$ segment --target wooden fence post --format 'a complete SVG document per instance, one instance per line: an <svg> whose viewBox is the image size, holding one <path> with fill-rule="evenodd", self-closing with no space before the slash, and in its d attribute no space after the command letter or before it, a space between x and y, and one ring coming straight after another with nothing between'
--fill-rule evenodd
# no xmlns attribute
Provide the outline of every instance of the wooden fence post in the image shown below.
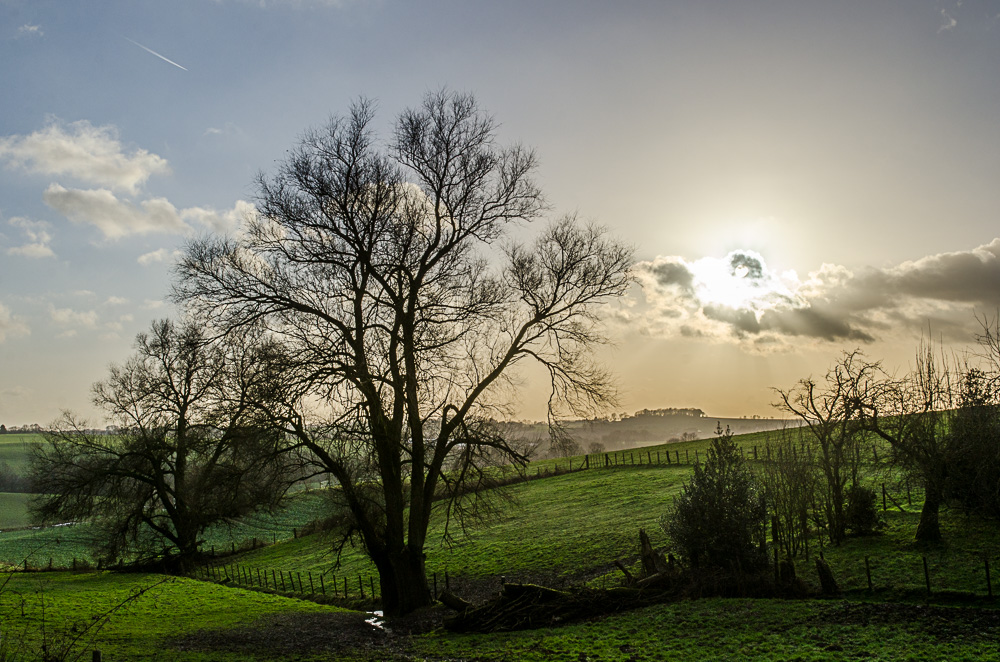
<svg viewBox="0 0 1000 662"><path fill-rule="evenodd" d="M881 485L882 496L883 508L883 512L886 512L887 508L886 497L886 490L885 485L883 482Z"/></svg>
<svg viewBox="0 0 1000 662"><path fill-rule="evenodd" d="M326 595L325 586L323 575L322 572L319 576L321 587L321 591L324 596Z"/></svg>
<svg viewBox="0 0 1000 662"><path fill-rule="evenodd" d="M310 595L314 595L315 593L313 579L311 572L312 571L307 571L310 582Z"/></svg>
<svg viewBox="0 0 1000 662"><path fill-rule="evenodd" d="M433 597L436 601L438 596L437 576L436 572L437 571L433 572Z"/></svg>
<svg viewBox="0 0 1000 662"><path fill-rule="evenodd" d="M923 568L924 572L927 595L930 596L931 594L931 585L930 581L928 565L926 556L922 556Z"/></svg>
<svg viewBox="0 0 1000 662"><path fill-rule="evenodd" d="M869 556L865 556L865 566L867 582L869 592L873 591L873 585L871 575L870 563Z"/></svg>
<svg viewBox="0 0 1000 662"><path fill-rule="evenodd" d="M373 577L370 574L369 578L371 599L376 599L376 594Z"/></svg>

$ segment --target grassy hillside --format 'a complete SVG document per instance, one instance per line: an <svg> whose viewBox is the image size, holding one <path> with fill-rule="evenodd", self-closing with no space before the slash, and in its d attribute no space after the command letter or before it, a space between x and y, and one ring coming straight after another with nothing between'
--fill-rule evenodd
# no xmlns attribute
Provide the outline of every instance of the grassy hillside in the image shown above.
<svg viewBox="0 0 1000 662"><path fill-rule="evenodd" d="M73 573L14 573L0 595L0 646L6 645L8 654L23 650L38 651L44 642L52 650L58 650L82 634L74 649L82 655L81 659L90 659L89 649L99 648L107 660L201 660L238 661L259 659L248 653L178 651L172 643L186 635L206 629L234 627L284 613L336 614L345 611L338 608L256 592L240 590L183 578L167 578L149 574ZM101 615L144 589L148 591L114 614L99 633L84 631ZM0 573L0 584L9 576ZM33 654L24 659L36 659Z"/></svg>
<svg viewBox="0 0 1000 662"><path fill-rule="evenodd" d="M39 434L8 433L0 436L0 463L7 463L15 472L22 474L27 471L30 461L32 447L43 442L43 437Z"/></svg>
<svg viewBox="0 0 1000 662"><path fill-rule="evenodd" d="M30 522L27 513L27 503L32 495L19 493L0 493L0 532L8 529L28 526Z"/></svg>
<svg viewBox="0 0 1000 662"><path fill-rule="evenodd" d="M363 615L349 615L305 601L225 585L179 579L157 588L126 613L116 615L100 637L105 659L250 660L254 654L270 659L334 659L413 660L419 659L536 660L782 659L831 660L859 657L874 659L987 659L1000 644L1000 615L986 599L985 559L994 567L993 585L1000 591L1000 528L947 510L941 513L945 543L927 546L912 542L921 503L896 493L902 508L890 507L882 534L821 549L850 601L760 601L712 599L658 606L557 628L497 635L455 635L440 631L411 638L403 625L397 639L365 623ZM591 456L591 470L545 476L569 468L567 459L539 461L528 469L542 478L511 486L513 501L502 520L463 534L457 529L451 545L442 539L445 524L439 511L433 519L427 550L427 568L442 588L446 571L461 594L463 579L486 579L487 588L499 577L612 586L622 577L614 561L636 564L638 528L649 531L655 546L667 543L657 523L691 472L690 462L703 458L708 441L695 441L610 455L607 468L603 456ZM352 581L374 573L360 549L346 549L339 569L333 570L332 540L323 533L300 535L305 524L326 514L322 492L297 494L281 512L247 519L236 527L215 529L209 536L219 550L253 537L278 543L221 560L253 569L323 573ZM60 623L68 627L154 580L150 575L39 573L18 576L10 586L23 596L44 596ZM45 543L35 556L42 567L47 557L62 558L80 550L91 528L75 526L0 535L0 555L17 557L10 550ZM35 638L38 613L32 606L20 621L10 601L0 599L4 627ZM763 435L745 435L739 439L748 458L763 447ZM816 586L811 560L798 560L799 576ZM927 578L933 590L928 602L941 605L961 601L963 608L925 606ZM579 456L572 459L575 470L585 463ZM811 556L821 551L813 539ZM866 589L870 570L874 591ZM885 604L900 599L911 604Z"/></svg>

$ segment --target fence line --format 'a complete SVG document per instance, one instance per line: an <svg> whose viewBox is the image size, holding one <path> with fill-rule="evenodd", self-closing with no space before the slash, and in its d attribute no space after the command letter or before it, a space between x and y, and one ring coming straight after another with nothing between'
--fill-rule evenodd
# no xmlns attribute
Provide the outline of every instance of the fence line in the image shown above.
<svg viewBox="0 0 1000 662"><path fill-rule="evenodd" d="M995 598L991 562L1000 559L983 552L975 561L968 563L968 572L963 573L974 580L961 586L945 585L940 576L940 567L933 568L926 555L915 557L886 556L882 557L867 555L851 562L862 564L863 572L851 573L848 568L839 567L841 590L865 590L869 591L892 590L922 591L929 597L935 594L950 593L970 594L991 599ZM340 600L360 599L378 601L380 597L379 584L374 575L317 573L253 567L232 563L202 565L194 574L195 578L253 588L271 590L311 597L323 596ZM435 601L445 591L451 591L454 584L467 587L472 584L504 583L505 576L493 576L471 577L464 574L456 575L445 568L442 572L434 571L428 575L428 587ZM600 587L607 588L610 572L599 577ZM949 558L948 567L954 570L959 561ZM836 565L833 573L839 574Z"/></svg>

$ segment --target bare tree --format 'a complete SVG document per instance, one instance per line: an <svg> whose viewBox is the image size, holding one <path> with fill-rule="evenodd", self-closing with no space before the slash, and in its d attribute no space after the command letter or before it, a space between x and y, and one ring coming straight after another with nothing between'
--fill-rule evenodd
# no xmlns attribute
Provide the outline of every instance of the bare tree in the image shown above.
<svg viewBox="0 0 1000 662"><path fill-rule="evenodd" d="M809 515L816 507L820 484L818 469L810 456L801 447L803 428L795 427L772 431L767 434L766 456L758 464L758 475L763 486L771 516L772 542L790 559L797 557L801 552L807 552Z"/></svg>
<svg viewBox="0 0 1000 662"><path fill-rule="evenodd" d="M896 464L917 477L923 484L925 495L915 538L922 541L937 541L941 539L939 511L944 499L950 464L951 423L960 400L960 390L955 371L943 357L935 357L931 343L922 342L917 351L915 369L903 379L895 380L885 379L868 392L857 396L865 428L889 443Z"/></svg>
<svg viewBox="0 0 1000 662"><path fill-rule="evenodd" d="M840 361L826 373L824 382L820 383L811 378L803 379L793 388L786 391L775 389L780 399L775 406L798 417L804 422L816 443L819 453L816 459L824 476L826 486L824 504L830 540L837 545L846 537L847 523L844 508L848 481L853 486L857 484L860 461L859 444L863 436L861 403L866 394L870 392L880 373L878 364L865 361L859 351L843 354Z"/></svg>
<svg viewBox="0 0 1000 662"><path fill-rule="evenodd" d="M536 158L529 149L496 145L496 124L470 96L442 91L427 95L420 107L401 113L389 144L379 143L372 129L374 105L362 100L322 130L309 132L273 177L259 176L258 214L237 238L210 238L192 243L178 269L177 299L211 310L226 330L235 331L259 321L286 344L302 399L290 402L284 417L287 432L313 453L321 469L335 476L350 517L345 530L357 532L379 572L384 605L389 612L404 613L429 603L424 550L433 502L466 494L461 477L483 475L474 469L484 457L518 463L524 457L502 437L488 432L513 368L531 360L548 371L551 386L550 413L581 412L609 401L609 375L590 360L593 346L601 342L596 305L623 294L629 283L630 250L607 237L602 229L565 218L545 226L530 245L515 243L509 230L542 214L546 205L531 177Z"/></svg>
<svg viewBox="0 0 1000 662"><path fill-rule="evenodd" d="M100 529L99 550L107 563L120 560L144 562L161 557L182 566L198 552L200 537L208 525L274 505L287 488L285 466L276 458L281 445L280 433L257 406L267 400L275 375L267 375L269 349L255 333L244 336L243 342L210 342L201 324L191 321L178 325L164 319L136 338L136 354L124 364L112 366L107 379L93 386L93 403L103 410L112 426L110 434L95 433L68 413L46 436L47 443L37 447L32 462L33 489L40 494L31 507L40 521L77 521L91 518Z"/></svg>

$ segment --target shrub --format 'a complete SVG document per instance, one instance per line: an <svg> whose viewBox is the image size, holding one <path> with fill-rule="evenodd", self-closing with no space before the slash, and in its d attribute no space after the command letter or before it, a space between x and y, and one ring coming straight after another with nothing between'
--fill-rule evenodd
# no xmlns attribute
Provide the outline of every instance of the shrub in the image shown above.
<svg viewBox="0 0 1000 662"><path fill-rule="evenodd" d="M748 468L728 428L723 432L720 427L708 451L704 465L696 465L692 480L685 485L672 510L660 523L678 553L693 567L750 572L767 567L766 528L767 511L762 489Z"/></svg>
<svg viewBox="0 0 1000 662"><path fill-rule="evenodd" d="M878 514L876 492L870 488L859 486L855 486L847 490L847 501L846 524L849 531L859 536L870 535L882 524Z"/></svg>

